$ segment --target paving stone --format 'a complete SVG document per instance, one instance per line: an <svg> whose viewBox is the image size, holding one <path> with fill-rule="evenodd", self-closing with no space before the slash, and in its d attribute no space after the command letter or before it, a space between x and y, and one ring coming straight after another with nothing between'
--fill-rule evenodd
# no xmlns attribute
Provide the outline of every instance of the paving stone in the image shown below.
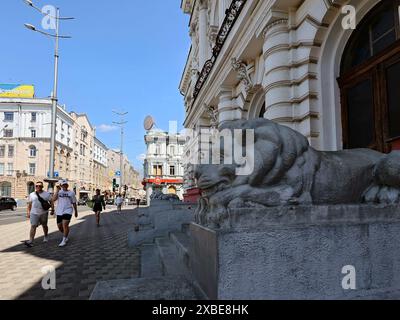
<svg viewBox="0 0 400 320"><path fill-rule="evenodd" d="M0 285L0 296L2 300L11 299L34 300L77 300L88 299L98 281L118 278L129 279L138 277L140 268L140 253L127 247L127 232L132 227L135 211L119 216L112 212L104 215L102 221L102 226L99 230L95 224L94 215L90 212L83 212L79 215L85 220L72 219L70 240L68 247L58 248L62 236L58 231L54 220L49 220L50 241L46 244L42 244L43 236L42 229L38 230L34 249L28 249L20 242L28 238L30 225L28 221L0 226L0 274L2 275ZM41 280L43 276L41 272L42 267L51 265L56 268L57 289L53 291L45 291L41 286Z"/></svg>

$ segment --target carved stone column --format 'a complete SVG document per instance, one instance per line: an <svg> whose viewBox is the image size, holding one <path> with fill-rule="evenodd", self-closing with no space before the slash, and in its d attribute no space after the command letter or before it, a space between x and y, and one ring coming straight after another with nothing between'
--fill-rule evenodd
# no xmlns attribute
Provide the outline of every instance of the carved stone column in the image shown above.
<svg viewBox="0 0 400 320"><path fill-rule="evenodd" d="M218 111L219 117L219 125L226 121L237 120L242 118L242 109L238 105L236 99L233 98L232 91L232 87L221 87L219 97Z"/></svg>
<svg viewBox="0 0 400 320"><path fill-rule="evenodd" d="M265 63L265 71L263 84L266 94L266 118L273 120L279 120L292 116L291 91L290 59L289 48L290 41L289 36L288 19L279 19L269 24L264 31L264 41L263 52Z"/></svg>

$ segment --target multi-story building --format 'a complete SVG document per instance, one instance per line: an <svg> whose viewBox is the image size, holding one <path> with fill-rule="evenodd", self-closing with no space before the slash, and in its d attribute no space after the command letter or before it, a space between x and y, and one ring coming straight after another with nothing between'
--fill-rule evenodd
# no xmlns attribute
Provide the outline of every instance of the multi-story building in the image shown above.
<svg viewBox="0 0 400 320"><path fill-rule="evenodd" d="M52 102L48 99L20 98L0 98L0 196L12 196L18 199L25 199L28 193L33 192L35 181L47 179L49 171L49 165L51 126L51 116ZM62 106L58 106L57 113L57 124L55 170L58 176L70 178L71 161L73 150L74 133L73 128L74 121Z"/></svg>
<svg viewBox="0 0 400 320"><path fill-rule="evenodd" d="M148 131L145 137L145 141L147 148L147 152L144 164L144 179L143 184L146 191L147 200L150 201L150 196L155 190L160 191L165 194L176 194L183 200L183 179L184 171L182 158L184 150L185 138L179 134L171 134L155 129L152 130Z"/></svg>
<svg viewBox="0 0 400 320"><path fill-rule="evenodd" d="M263 117L291 127L306 136L313 147L322 150L365 147L387 152L393 149L400 149L400 114L399 110L400 94L397 88L400 78L400 44L399 1L360 0L340 1L305 0L183 0L181 5L183 12L190 15L190 35L192 44L179 89L184 96L186 114L185 127L191 129L218 126L225 121ZM188 145L197 146L192 140Z"/></svg>
<svg viewBox="0 0 400 320"><path fill-rule="evenodd" d="M122 191L124 186L127 186L127 191L124 195L128 198L139 198L139 192L142 186L141 186L139 174L134 168L126 155L123 155L122 162L122 171L121 168L121 154L119 150L115 150L109 149L107 159L108 157L108 174L111 179L109 189L113 191L113 180L115 179L116 183L121 186ZM117 175L118 171L122 173L122 182L121 177ZM120 188L116 188L115 193L118 193Z"/></svg>
<svg viewBox="0 0 400 320"><path fill-rule="evenodd" d="M73 159L71 184L73 184L73 188L79 198L83 198L92 196L97 186L94 183L94 148L95 130L86 114L78 114L74 112L69 113L74 121L74 134L75 134Z"/></svg>
<svg viewBox="0 0 400 320"><path fill-rule="evenodd" d="M34 191L35 182L47 180L49 173L52 101L48 99L41 99L32 97L28 98L12 98L12 93L7 93L8 97L0 97L0 196L9 196L21 200L26 199L27 195ZM57 177L69 180L71 187L79 198L91 197L97 188L111 193L112 187L112 181L116 171L120 170L119 153L115 152L109 159L110 149L96 137L96 132L87 115L73 112L68 113L65 106L58 106L56 128L55 167L55 173ZM140 182L138 174L125 155L123 160L126 185L128 186L128 195L134 197L138 194Z"/></svg>
<svg viewBox="0 0 400 320"><path fill-rule="evenodd" d="M93 182L96 187L103 191L110 191L110 184L112 183L112 179L108 173L108 161L107 157L108 151L108 147L97 138L95 136L94 140L94 144L93 163L94 167L93 174Z"/></svg>

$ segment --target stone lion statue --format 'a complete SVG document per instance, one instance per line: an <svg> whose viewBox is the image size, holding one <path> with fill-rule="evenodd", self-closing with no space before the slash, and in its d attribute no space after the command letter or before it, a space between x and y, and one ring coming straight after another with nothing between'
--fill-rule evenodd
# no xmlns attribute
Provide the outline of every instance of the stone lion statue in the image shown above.
<svg viewBox="0 0 400 320"><path fill-rule="evenodd" d="M387 155L368 149L358 149L333 152L320 152L311 147L308 141L304 136L288 127L280 125L266 119L230 121L221 126L220 130L247 129L254 129L255 142L254 171L248 176L236 176L237 165L196 165L195 174L197 186L203 191L196 214L196 221L201 224L218 227L221 221L227 218L228 208L233 207L265 207L291 205L324 204L345 204L368 203L394 204L400 202L400 151L395 151Z"/></svg>

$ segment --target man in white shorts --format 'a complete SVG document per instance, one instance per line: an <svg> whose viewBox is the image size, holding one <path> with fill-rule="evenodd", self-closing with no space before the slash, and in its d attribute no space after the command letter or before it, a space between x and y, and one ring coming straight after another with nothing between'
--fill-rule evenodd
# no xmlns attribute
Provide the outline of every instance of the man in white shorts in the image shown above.
<svg viewBox="0 0 400 320"><path fill-rule="evenodd" d="M29 195L27 213L27 218L30 219L31 226L30 235L30 240L26 241L25 245L30 248L34 246L33 245L37 229L41 225L44 232L44 242L47 243L48 241L48 218L49 210L51 207L50 203L52 199L51 195L43 190L44 186L43 182L37 182L35 186L35 191ZM43 207L43 202L47 202L47 207Z"/></svg>
<svg viewBox="0 0 400 320"><path fill-rule="evenodd" d="M56 210L57 218L57 224L60 232L63 233L63 239L59 246L60 247L64 247L67 245L70 229L69 225L72 218L73 213L75 212L75 217L78 218L77 200L74 192L68 190L69 186L67 179L60 182L61 189L59 186L56 192L53 197L53 203L58 201Z"/></svg>

